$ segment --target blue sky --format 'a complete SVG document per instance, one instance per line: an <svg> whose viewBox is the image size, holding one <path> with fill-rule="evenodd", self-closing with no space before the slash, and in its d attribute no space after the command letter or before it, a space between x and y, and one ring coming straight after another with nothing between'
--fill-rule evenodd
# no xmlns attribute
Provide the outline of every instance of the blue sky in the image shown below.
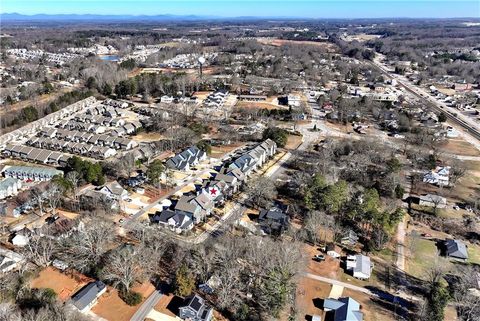
<svg viewBox="0 0 480 321"><path fill-rule="evenodd" d="M72 13L83 14L114 14L151 15L164 14L187 15L203 15L229 17L248 16L271 17L275 16L315 18L368 18L391 17L411 17L415 18L428 17L436 18L473 17L480 18L480 0L387 0L302 0L298 1L290 0L263 0L259 1L247 0L147 0L81 0L0 0L0 12L5 13L17 12L23 14L36 14L40 13L53 14L68 14Z"/></svg>

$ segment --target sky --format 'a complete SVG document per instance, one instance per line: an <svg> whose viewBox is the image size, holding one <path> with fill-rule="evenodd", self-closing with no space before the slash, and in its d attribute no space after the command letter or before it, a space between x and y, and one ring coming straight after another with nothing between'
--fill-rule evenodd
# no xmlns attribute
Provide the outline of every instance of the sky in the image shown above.
<svg viewBox="0 0 480 321"><path fill-rule="evenodd" d="M231 17L247 16L264 17L292 17L315 18L379 18L388 17L435 18L446 18L467 17L480 18L480 0L321 0L262 0L258 1L246 0L97 0L0 0L0 13L41 14L94 14L117 15L158 15L162 14Z"/></svg>

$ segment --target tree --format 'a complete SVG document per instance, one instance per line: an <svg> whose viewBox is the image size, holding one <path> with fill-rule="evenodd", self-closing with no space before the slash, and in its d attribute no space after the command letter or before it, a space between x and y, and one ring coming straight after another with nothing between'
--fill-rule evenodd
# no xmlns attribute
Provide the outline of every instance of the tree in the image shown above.
<svg viewBox="0 0 480 321"><path fill-rule="evenodd" d="M96 79L92 76L90 76L87 80L85 84L85 86L89 89L93 89L97 88L97 86Z"/></svg>
<svg viewBox="0 0 480 321"><path fill-rule="evenodd" d="M118 248L108 255L105 266L102 271L102 278L105 280L113 283L115 287L118 287L120 291L124 291L126 294L130 292L133 282L137 280L143 276L142 262L141 257L138 253L138 249L133 246L127 245Z"/></svg>
<svg viewBox="0 0 480 321"><path fill-rule="evenodd" d="M66 178L69 183L70 181L71 188L73 193L74 199L76 202L78 195L78 188L80 180L80 174L76 171L71 171L66 174Z"/></svg>
<svg viewBox="0 0 480 321"><path fill-rule="evenodd" d="M279 147L283 147L286 145L288 138L288 134L286 130L276 127L269 127L264 130L262 135L264 140L269 139L273 140Z"/></svg>
<svg viewBox="0 0 480 321"><path fill-rule="evenodd" d="M338 213L346 203L348 200L348 186L347 182L341 180L330 186L326 188L321 201L323 205L326 210L332 213Z"/></svg>
<svg viewBox="0 0 480 321"><path fill-rule="evenodd" d="M440 281L433 283L430 288L428 293L427 300L427 305L425 317L426 321L444 321L444 310L450 298L448 290Z"/></svg>
<svg viewBox="0 0 480 321"><path fill-rule="evenodd" d="M80 223L76 230L68 237L60 240L61 251L59 249L59 255L61 259L82 272L88 272L98 266L103 255L110 249L111 243L115 235L113 223L104 220L99 218L94 218Z"/></svg>
<svg viewBox="0 0 480 321"><path fill-rule="evenodd" d="M181 297L185 297L191 294L195 287L195 280L191 272L190 272L188 267L184 264L182 264L175 274L175 294L181 296Z"/></svg>
<svg viewBox="0 0 480 321"><path fill-rule="evenodd" d="M102 88L102 94L106 96L108 96L112 94L113 90L110 84L106 83L105 83Z"/></svg>
<svg viewBox="0 0 480 321"><path fill-rule="evenodd" d="M57 249L55 241L49 236L42 236L35 234L30 237L28 244L25 247L25 253L27 258L32 262L38 266L45 267L49 265L56 250Z"/></svg>
<svg viewBox="0 0 480 321"><path fill-rule="evenodd" d="M247 186L247 191L246 191L249 196L249 201L254 207L259 208L265 208L271 205L272 201L276 197L277 193L276 188L273 181L266 177L262 176L262 177L256 179L250 182Z"/></svg>
<svg viewBox="0 0 480 321"><path fill-rule="evenodd" d="M146 173L148 180L153 184L158 186L160 184L160 180L162 175L165 171L165 167L162 162L163 161L156 159L158 160L155 160L151 163L148 166Z"/></svg>
<svg viewBox="0 0 480 321"><path fill-rule="evenodd" d="M443 112L441 112L438 117L438 121L442 123L447 121L447 117L445 113Z"/></svg>
<svg viewBox="0 0 480 321"><path fill-rule="evenodd" d="M199 142L196 145L199 149L203 151L208 155L210 155L212 151L212 147L207 141L203 140Z"/></svg>
<svg viewBox="0 0 480 321"><path fill-rule="evenodd" d="M400 171L402 167L402 165L400 161L395 157L391 157L387 162L387 168L388 172L392 173L396 173Z"/></svg>

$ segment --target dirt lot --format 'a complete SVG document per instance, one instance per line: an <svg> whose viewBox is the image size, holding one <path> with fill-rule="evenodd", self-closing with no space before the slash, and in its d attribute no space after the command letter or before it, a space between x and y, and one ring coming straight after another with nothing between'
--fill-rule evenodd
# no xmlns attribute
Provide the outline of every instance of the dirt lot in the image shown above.
<svg viewBox="0 0 480 321"><path fill-rule="evenodd" d="M214 158L220 159L228 153L229 153L238 148L242 146L244 144L238 143L234 144L219 146L213 146L212 145L211 154L210 156Z"/></svg>
<svg viewBox="0 0 480 321"><path fill-rule="evenodd" d="M371 300L371 298L366 294L354 291L348 289L344 289L343 296L347 296L351 297L355 300L361 304L361 310L364 314L364 321L392 321L397 320L394 314L379 304Z"/></svg>
<svg viewBox="0 0 480 321"><path fill-rule="evenodd" d="M146 282L147 283L139 284L133 287L133 291L139 292L143 297L142 303L136 306L130 306L125 303L119 296L117 290L109 286L107 288L107 292L99 298L98 303L92 308L92 312L93 312L99 316L108 320L123 321L129 321L130 319L143 302L154 290L154 286L150 283Z"/></svg>
<svg viewBox="0 0 480 321"><path fill-rule="evenodd" d="M335 259L318 250L319 248L308 245L306 245L305 251L310 258L309 263L307 267L307 272L318 275L335 279L339 279L340 269L340 259ZM325 261L321 262L317 262L310 259L317 254L325 254Z"/></svg>
<svg viewBox="0 0 480 321"><path fill-rule="evenodd" d="M451 154L467 156L478 156L480 155L480 151L473 146L473 145L466 141L460 138L456 138L454 139L449 139L446 143L441 145L440 150L443 152Z"/></svg>
<svg viewBox="0 0 480 321"><path fill-rule="evenodd" d="M266 45L270 45L278 47L287 44L292 44L299 45L297 44L315 46L323 48L328 52L336 52L338 48L334 45L330 43L325 42L305 41L286 40L273 38L275 39L268 38L270 39L265 39L257 38L258 42Z"/></svg>
<svg viewBox="0 0 480 321"><path fill-rule="evenodd" d="M30 284L32 288L49 288L55 291L59 299L63 302L67 301L68 299L85 285L93 280L89 278L77 273L70 275L65 274L56 269L52 267L48 267L39 273L38 277L32 280Z"/></svg>
<svg viewBox="0 0 480 321"><path fill-rule="evenodd" d="M294 135L289 135L288 138L285 148L289 150L294 149L296 149L302 142L302 136Z"/></svg>
<svg viewBox="0 0 480 321"><path fill-rule="evenodd" d="M264 102L254 102L242 101L238 101L235 106L235 108L242 108L261 109L265 109L269 110L276 109L281 109L288 110L288 106L283 106L266 101Z"/></svg>
<svg viewBox="0 0 480 321"><path fill-rule="evenodd" d="M322 321L323 319L322 300L328 296L330 292L331 286L329 284L314 280L308 278L302 277L297 284L296 299L296 308L300 315L300 320L305 320L302 316L309 316L318 315L322 316Z"/></svg>
<svg viewBox="0 0 480 321"><path fill-rule="evenodd" d="M132 137L132 139L138 142L152 142L160 140L164 138L163 134L151 132L150 133L142 132Z"/></svg>
<svg viewBox="0 0 480 321"><path fill-rule="evenodd" d="M178 304L177 304L181 299L172 294L167 294L169 295L163 295L160 299L159 301L154 307L155 310L162 313L173 317L176 316L177 309Z"/></svg>

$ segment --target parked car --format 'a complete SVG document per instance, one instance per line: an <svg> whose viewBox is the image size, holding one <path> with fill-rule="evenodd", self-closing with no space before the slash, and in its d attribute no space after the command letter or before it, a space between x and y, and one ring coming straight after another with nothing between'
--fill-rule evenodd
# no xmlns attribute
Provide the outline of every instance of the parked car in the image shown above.
<svg viewBox="0 0 480 321"><path fill-rule="evenodd" d="M321 255L315 255L313 258L314 261L319 262L325 261L325 256L320 254Z"/></svg>

